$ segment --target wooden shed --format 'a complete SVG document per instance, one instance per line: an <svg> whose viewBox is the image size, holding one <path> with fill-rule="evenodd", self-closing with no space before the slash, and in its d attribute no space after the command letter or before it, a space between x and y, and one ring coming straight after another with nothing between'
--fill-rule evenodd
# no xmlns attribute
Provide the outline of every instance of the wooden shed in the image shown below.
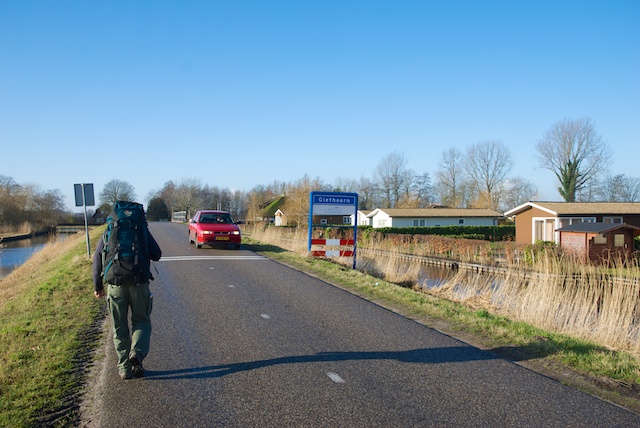
<svg viewBox="0 0 640 428"><path fill-rule="evenodd" d="M588 203L550 202L530 201L505 213L505 217L514 219L516 227L516 243L530 244L540 241L549 241L559 243L558 229L571 225L592 222L635 225L640 227L640 202L632 202L619 203L611 202L592 202Z"/></svg>
<svg viewBox="0 0 640 428"><path fill-rule="evenodd" d="M566 252L586 261L601 262L620 259L627 260L632 257L635 249L634 238L640 235L640 227L624 223L618 224L595 222L584 222L566 226L556 230L559 234L559 245Z"/></svg>

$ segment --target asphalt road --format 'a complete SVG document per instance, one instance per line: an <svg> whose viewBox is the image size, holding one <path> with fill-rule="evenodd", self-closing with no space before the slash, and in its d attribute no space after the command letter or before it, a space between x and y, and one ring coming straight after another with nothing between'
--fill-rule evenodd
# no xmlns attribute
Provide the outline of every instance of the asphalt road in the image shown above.
<svg viewBox="0 0 640 428"><path fill-rule="evenodd" d="M154 222L149 227L164 251L151 287L154 294L152 349L145 362L146 377L124 381L117 376L115 355L110 337L105 338L106 356L95 387L93 419L85 422L90 427L411 427L446 426L589 427L640 426L640 417L616 406L576 390L435 331L317 279L261 257L245 248L240 250L200 249L188 244L186 225Z"/></svg>

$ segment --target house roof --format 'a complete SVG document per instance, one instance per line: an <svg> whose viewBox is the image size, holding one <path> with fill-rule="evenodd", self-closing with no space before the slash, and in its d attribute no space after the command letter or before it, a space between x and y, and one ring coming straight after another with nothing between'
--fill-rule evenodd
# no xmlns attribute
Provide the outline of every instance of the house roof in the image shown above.
<svg viewBox="0 0 640 428"><path fill-rule="evenodd" d="M636 231L640 232L640 227L635 226L624 223L620 224L621 223L614 224L610 223L596 222L582 222L580 223L575 223L555 230L557 231L564 232L598 233L602 234L621 229L632 229Z"/></svg>
<svg viewBox="0 0 640 428"><path fill-rule="evenodd" d="M607 215L636 214L640 215L640 203L636 202L572 202L548 202L530 201L504 213L504 217L510 217L521 213L532 208L537 208L547 212L552 215L558 216L581 215Z"/></svg>
<svg viewBox="0 0 640 428"><path fill-rule="evenodd" d="M454 217L458 218L481 217L497 218L503 215L490 209L461 209L439 208L406 209L389 208L391 209L377 209L370 213L367 217L373 217L379 212L385 212L388 216L398 218L427 218L425 217L433 218Z"/></svg>
<svg viewBox="0 0 640 428"><path fill-rule="evenodd" d="M281 195L272 198L261 205L262 211L262 216L270 218L275 216L275 212L282 206L285 201L285 195Z"/></svg>

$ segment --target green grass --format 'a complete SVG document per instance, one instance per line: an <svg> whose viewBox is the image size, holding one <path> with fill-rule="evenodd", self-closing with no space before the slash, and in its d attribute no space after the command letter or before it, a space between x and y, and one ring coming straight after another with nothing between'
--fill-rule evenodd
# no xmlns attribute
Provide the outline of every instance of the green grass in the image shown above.
<svg viewBox="0 0 640 428"><path fill-rule="evenodd" d="M0 282L0 291L4 293L0 306L0 426L22 427L41 426L69 426L78 416L79 396L84 378L83 371L90 359L99 335L97 324L104 316L104 304L92 296L91 263L86 253L84 236L69 238L69 242L60 243L37 254L22 268ZM93 231L93 243L100 231Z"/></svg>

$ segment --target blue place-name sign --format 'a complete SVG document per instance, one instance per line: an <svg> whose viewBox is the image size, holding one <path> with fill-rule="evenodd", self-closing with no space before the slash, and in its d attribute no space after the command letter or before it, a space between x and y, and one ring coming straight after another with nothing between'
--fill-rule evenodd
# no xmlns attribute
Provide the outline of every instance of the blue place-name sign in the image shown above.
<svg viewBox="0 0 640 428"><path fill-rule="evenodd" d="M310 206L308 228L308 251L312 250L313 223L314 216L326 216L325 221L329 218L342 215L343 216L350 216L353 229L353 239L354 243L353 250L353 261L352 268L356 269L357 225L357 217L358 193L324 192L310 192ZM347 223L343 217L337 221L342 220L342 223Z"/></svg>
<svg viewBox="0 0 640 428"><path fill-rule="evenodd" d="M356 197L354 196L335 195L327 194L313 194L313 204L345 205L349 205L356 206Z"/></svg>

